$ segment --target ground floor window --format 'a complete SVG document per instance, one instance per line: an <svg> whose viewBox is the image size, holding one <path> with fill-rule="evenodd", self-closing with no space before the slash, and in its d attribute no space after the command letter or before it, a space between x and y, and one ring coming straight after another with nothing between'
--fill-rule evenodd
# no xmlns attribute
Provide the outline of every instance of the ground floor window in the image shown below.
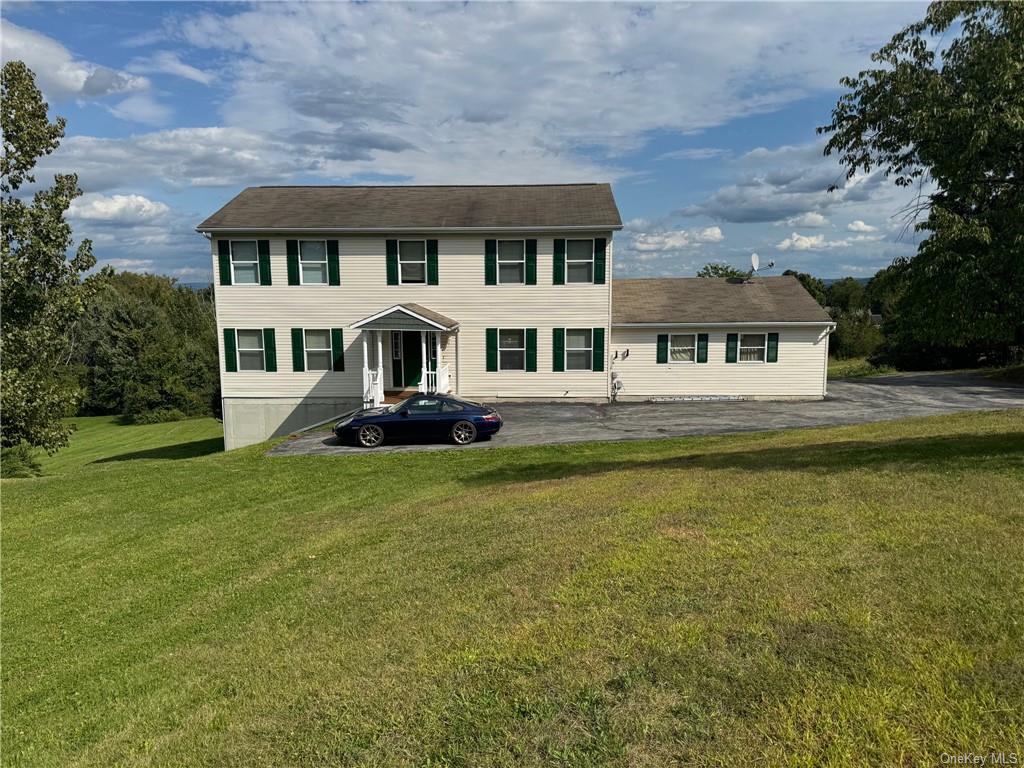
<svg viewBox="0 0 1024 768"><path fill-rule="evenodd" d="M566 329L565 336L565 370L591 370L593 357L592 329Z"/></svg>
<svg viewBox="0 0 1024 768"><path fill-rule="evenodd" d="M525 329L498 329L498 370L525 370Z"/></svg>
<svg viewBox="0 0 1024 768"><path fill-rule="evenodd" d="M318 329L314 330L306 329L304 333L304 339L307 371L328 371L332 369L333 356L329 329Z"/></svg>
<svg viewBox="0 0 1024 768"><path fill-rule="evenodd" d="M264 333L262 329L239 330L237 332L238 371L265 371Z"/></svg>
<svg viewBox="0 0 1024 768"><path fill-rule="evenodd" d="M691 363L696 361L696 334L672 334L670 337L670 360L673 362L682 362Z"/></svg>
<svg viewBox="0 0 1024 768"><path fill-rule="evenodd" d="M752 334L746 333L740 335L739 344L739 362L766 362L766 334Z"/></svg>

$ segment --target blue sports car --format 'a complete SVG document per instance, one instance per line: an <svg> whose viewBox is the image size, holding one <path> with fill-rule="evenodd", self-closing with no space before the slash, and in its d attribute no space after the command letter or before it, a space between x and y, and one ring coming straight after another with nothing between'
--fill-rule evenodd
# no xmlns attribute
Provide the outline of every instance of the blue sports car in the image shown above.
<svg viewBox="0 0 1024 768"><path fill-rule="evenodd" d="M470 444L480 437L488 437L497 433L503 424L499 414L489 406L445 395L416 395L393 405L357 411L338 422L334 428L334 433L341 442L372 448L382 445L385 441L394 443L448 440L458 445Z"/></svg>

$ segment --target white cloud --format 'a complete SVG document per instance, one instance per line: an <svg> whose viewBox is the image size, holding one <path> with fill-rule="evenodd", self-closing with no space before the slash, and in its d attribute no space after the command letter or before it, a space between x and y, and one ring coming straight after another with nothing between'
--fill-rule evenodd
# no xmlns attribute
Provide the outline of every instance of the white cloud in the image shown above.
<svg viewBox="0 0 1024 768"><path fill-rule="evenodd" d="M146 78L126 73L76 58L62 44L42 34L19 26L5 20L2 25L3 49L3 61L21 60L35 73L38 85L47 97L56 99L72 97L88 100L101 98L112 94L137 92L147 90L150 84Z"/></svg>
<svg viewBox="0 0 1024 768"><path fill-rule="evenodd" d="M805 236L794 232L791 236L784 239L775 246L780 250L790 250L790 249L802 251L811 250L818 250L825 247L824 235L819 234L817 235Z"/></svg>
<svg viewBox="0 0 1024 768"><path fill-rule="evenodd" d="M819 213L811 211L792 217L780 222L776 222L776 226L783 225L791 227L816 228L823 227L828 225L829 221L826 217Z"/></svg>
<svg viewBox="0 0 1024 768"><path fill-rule="evenodd" d="M177 54L169 51L160 51L151 56L134 60L129 67L133 72L167 74L181 77L205 85L211 85L216 78L214 74L203 70L183 62Z"/></svg>
<svg viewBox="0 0 1024 768"><path fill-rule="evenodd" d="M729 155L729 150L718 148L691 148L671 151L661 154L655 159L662 160L701 160L721 158Z"/></svg>
<svg viewBox="0 0 1024 768"><path fill-rule="evenodd" d="M153 260L144 259L112 258L99 263L98 266L109 266L118 269L136 271L149 268L153 266Z"/></svg>
<svg viewBox="0 0 1024 768"><path fill-rule="evenodd" d="M855 220L847 225L847 230L855 232L868 233L877 231L877 227L866 224L863 220Z"/></svg>
<svg viewBox="0 0 1024 768"><path fill-rule="evenodd" d="M134 223L151 222L164 217L170 210L169 206L163 202L153 201L141 195L136 194L107 196L97 193L87 193L74 200L69 207L68 216L73 219L88 221L114 223Z"/></svg>
<svg viewBox="0 0 1024 768"><path fill-rule="evenodd" d="M108 108L112 114L123 120L151 125L160 125L168 122L172 113L171 109L155 100L152 96L146 93L130 95L116 104Z"/></svg>
<svg viewBox="0 0 1024 768"><path fill-rule="evenodd" d="M707 243L718 243L725 239L720 227L716 226L712 226L703 229L696 233L695 238L698 242Z"/></svg>
<svg viewBox="0 0 1024 768"><path fill-rule="evenodd" d="M839 248L847 248L859 243L875 242L881 240L881 236L860 235L839 240L827 241L823 234L807 236L794 232L790 236L778 243L776 247L780 250L812 251Z"/></svg>

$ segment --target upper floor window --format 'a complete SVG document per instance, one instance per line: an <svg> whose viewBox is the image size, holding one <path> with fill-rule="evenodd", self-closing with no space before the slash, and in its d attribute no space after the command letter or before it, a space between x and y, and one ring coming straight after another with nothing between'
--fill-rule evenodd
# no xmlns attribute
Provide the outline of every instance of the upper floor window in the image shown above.
<svg viewBox="0 0 1024 768"><path fill-rule="evenodd" d="M425 241L399 241L398 245L399 249L398 254L400 284L427 284L427 257Z"/></svg>
<svg viewBox="0 0 1024 768"><path fill-rule="evenodd" d="M671 362L695 362L696 358L696 334L672 334L670 337L670 358Z"/></svg>
<svg viewBox="0 0 1024 768"><path fill-rule="evenodd" d="M594 242L591 238L584 240L566 240L566 283L592 283L594 279Z"/></svg>
<svg viewBox="0 0 1024 768"><path fill-rule="evenodd" d="M498 329L498 370L525 370L526 344L524 329Z"/></svg>
<svg viewBox="0 0 1024 768"><path fill-rule="evenodd" d="M246 330L238 329L237 337L238 371L264 371L266 368L265 364L264 333L262 329L252 329Z"/></svg>
<svg viewBox="0 0 1024 768"><path fill-rule="evenodd" d="M498 284L525 284L525 240L499 240L497 246Z"/></svg>
<svg viewBox="0 0 1024 768"><path fill-rule="evenodd" d="M299 242L300 279L302 285L319 284L328 284L328 270L327 247L326 241L316 240L312 241L304 240Z"/></svg>
<svg viewBox="0 0 1024 768"><path fill-rule="evenodd" d="M592 329L565 329L565 370L591 370L593 357Z"/></svg>
<svg viewBox="0 0 1024 768"><path fill-rule="evenodd" d="M305 365L307 371L328 371L332 369L333 358L330 329L306 329L304 333Z"/></svg>
<svg viewBox="0 0 1024 768"><path fill-rule="evenodd" d="M251 284L256 285L260 284L257 241L232 241L230 243L232 279L232 284Z"/></svg>
<svg viewBox="0 0 1024 768"><path fill-rule="evenodd" d="M753 334L745 333L740 335L739 342L739 362L766 362L766 334Z"/></svg>

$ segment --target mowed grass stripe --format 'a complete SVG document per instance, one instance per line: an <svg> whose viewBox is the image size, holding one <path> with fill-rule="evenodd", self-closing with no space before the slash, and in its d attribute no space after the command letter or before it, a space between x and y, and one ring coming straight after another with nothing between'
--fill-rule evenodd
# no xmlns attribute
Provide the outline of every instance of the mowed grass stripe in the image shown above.
<svg viewBox="0 0 1024 768"><path fill-rule="evenodd" d="M151 431L152 445L113 422L91 424L77 436L110 444L80 449L52 478L4 482L4 752L11 765L630 765L776 763L815 765L865 763L935 764L940 751L1022 747L1024 584L1019 571L1024 503L1024 417L1018 412L950 416L856 427L722 437L463 452L270 459L257 447L222 455L186 448ZM98 462L128 452L143 457Z"/></svg>

